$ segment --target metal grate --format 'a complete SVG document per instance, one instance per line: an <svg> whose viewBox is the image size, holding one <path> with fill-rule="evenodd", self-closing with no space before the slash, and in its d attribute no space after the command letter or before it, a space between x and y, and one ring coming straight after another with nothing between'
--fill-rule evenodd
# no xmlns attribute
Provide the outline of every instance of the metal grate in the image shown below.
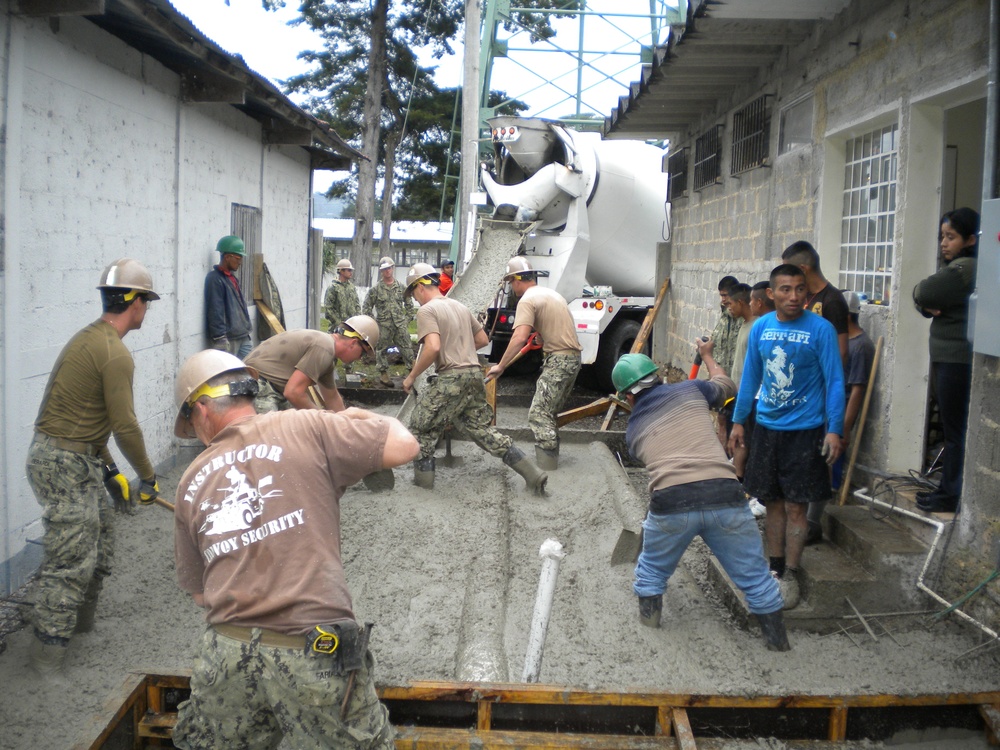
<svg viewBox="0 0 1000 750"><path fill-rule="evenodd" d="M845 152L845 176L843 196L840 269L839 284L841 288L862 292L874 303L888 304L893 269L898 145L898 124L892 124L847 141Z"/></svg>
<svg viewBox="0 0 1000 750"><path fill-rule="evenodd" d="M243 240L245 247L245 258L238 272L237 277L243 292L244 298L248 305L254 305L254 288L253 270L255 266L255 257L261 253L262 238L262 213L259 208L233 203L231 207L231 221L232 233Z"/></svg>
<svg viewBox="0 0 1000 750"><path fill-rule="evenodd" d="M675 200L688 195L687 185L689 156L690 148L683 148L668 157L668 192L670 200Z"/></svg>
<svg viewBox="0 0 1000 750"><path fill-rule="evenodd" d="M763 95L733 114L733 136L731 150L731 168L729 173L733 176L766 165L768 161L770 119L769 102L771 95Z"/></svg>
<svg viewBox="0 0 1000 750"><path fill-rule="evenodd" d="M721 145L723 125L716 125L695 141L694 190L697 191L714 184L718 184L721 173Z"/></svg>

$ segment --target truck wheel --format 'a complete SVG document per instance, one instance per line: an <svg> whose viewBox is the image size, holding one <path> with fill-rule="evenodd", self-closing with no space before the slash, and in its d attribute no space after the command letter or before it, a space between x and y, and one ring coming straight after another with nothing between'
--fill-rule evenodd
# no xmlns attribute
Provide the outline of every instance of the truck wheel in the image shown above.
<svg viewBox="0 0 1000 750"><path fill-rule="evenodd" d="M621 355L629 353L641 329L640 322L626 318L603 336L594 366L596 376L601 390L608 392L614 391L611 375L613 369ZM650 346L648 338L641 353L650 354Z"/></svg>

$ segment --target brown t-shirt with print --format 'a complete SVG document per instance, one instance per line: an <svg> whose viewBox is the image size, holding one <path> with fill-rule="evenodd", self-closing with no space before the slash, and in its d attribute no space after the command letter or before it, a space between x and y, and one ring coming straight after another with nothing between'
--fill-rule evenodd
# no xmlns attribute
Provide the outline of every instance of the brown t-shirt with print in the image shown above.
<svg viewBox="0 0 1000 750"><path fill-rule="evenodd" d="M335 388L334 371L337 362L334 336L327 333L310 329L299 329L280 333L260 343L245 359L245 364L256 371L281 394L295 370L299 370L314 382L330 389Z"/></svg>
<svg viewBox="0 0 1000 750"><path fill-rule="evenodd" d="M316 625L355 618L342 564L339 501L345 490L381 466L390 424L386 417L372 414L367 420L322 410L290 410L240 418L223 428L184 473L178 485L175 510L175 560L179 587L192 594L203 594L207 622L264 628L291 635L306 634Z"/></svg>

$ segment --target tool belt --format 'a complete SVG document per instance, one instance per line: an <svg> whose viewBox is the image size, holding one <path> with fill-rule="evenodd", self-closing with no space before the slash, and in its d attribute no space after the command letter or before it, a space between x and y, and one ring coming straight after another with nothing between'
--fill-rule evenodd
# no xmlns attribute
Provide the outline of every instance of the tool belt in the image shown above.
<svg viewBox="0 0 1000 750"><path fill-rule="evenodd" d="M34 435L34 441L42 444L46 444L61 450L84 454L90 456L97 456L100 454L101 446L89 443L50 436L44 433L36 432Z"/></svg>

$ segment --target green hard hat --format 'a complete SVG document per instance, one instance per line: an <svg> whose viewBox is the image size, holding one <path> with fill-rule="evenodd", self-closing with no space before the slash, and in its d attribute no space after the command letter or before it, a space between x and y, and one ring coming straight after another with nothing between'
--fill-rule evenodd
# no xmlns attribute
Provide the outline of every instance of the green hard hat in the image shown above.
<svg viewBox="0 0 1000 750"><path fill-rule="evenodd" d="M658 372L658 367L646 354L629 353L622 356L613 368L611 381L619 394L627 392L637 383L648 376Z"/></svg>
<svg viewBox="0 0 1000 750"><path fill-rule="evenodd" d="M245 247L244 242L237 236L233 235L229 235L221 238L218 242L216 250L221 254L232 254L240 256L245 256Z"/></svg>

